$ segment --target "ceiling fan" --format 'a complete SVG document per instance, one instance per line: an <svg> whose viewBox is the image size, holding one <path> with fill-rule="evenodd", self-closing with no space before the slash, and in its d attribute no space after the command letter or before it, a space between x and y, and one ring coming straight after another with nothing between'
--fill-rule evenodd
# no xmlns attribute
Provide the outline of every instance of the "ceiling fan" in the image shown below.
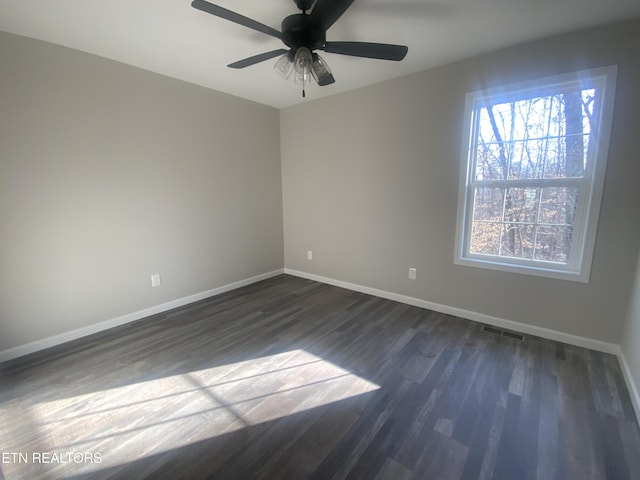
<svg viewBox="0 0 640 480"><path fill-rule="evenodd" d="M335 79L327 63L315 50L321 50L325 52L366 58L399 61L405 58L408 51L408 46L365 42L326 41L326 32L347 10L354 0L293 0L302 13L288 16L282 20L280 31L227 9L203 0L193 0L191 5L197 9L224 19L282 40L289 50L282 48L253 56L231 63L227 67L240 69L280 56L274 67L281 76L288 79L295 70L294 79L302 84L302 95L305 96L304 86L313 77L319 86L325 86L334 83Z"/></svg>

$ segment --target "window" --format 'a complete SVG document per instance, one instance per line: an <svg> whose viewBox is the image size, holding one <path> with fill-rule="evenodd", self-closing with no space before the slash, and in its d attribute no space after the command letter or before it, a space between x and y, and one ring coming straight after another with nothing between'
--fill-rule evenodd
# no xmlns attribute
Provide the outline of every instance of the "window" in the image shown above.
<svg viewBox="0 0 640 480"><path fill-rule="evenodd" d="M605 171L612 114L616 75L616 67L604 67L520 84L469 93L466 100L466 121L458 212L455 263L464 265L588 282Z"/></svg>

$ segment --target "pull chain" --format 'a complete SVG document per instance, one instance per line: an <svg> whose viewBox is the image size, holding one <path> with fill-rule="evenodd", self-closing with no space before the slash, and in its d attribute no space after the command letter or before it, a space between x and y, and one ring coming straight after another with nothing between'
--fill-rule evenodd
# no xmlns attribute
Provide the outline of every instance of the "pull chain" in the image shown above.
<svg viewBox="0 0 640 480"><path fill-rule="evenodd" d="M303 85L302 92L302 97L305 98L306 98L305 89Z"/></svg>

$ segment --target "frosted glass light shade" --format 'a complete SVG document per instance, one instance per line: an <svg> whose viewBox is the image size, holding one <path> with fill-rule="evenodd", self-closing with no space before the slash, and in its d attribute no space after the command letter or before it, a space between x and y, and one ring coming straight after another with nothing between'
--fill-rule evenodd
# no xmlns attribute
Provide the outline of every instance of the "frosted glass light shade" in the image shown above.
<svg viewBox="0 0 640 480"><path fill-rule="evenodd" d="M275 64L274 68L279 75L286 79L288 79L293 71L294 63L289 57L289 53L285 53L287 54L282 55Z"/></svg>
<svg viewBox="0 0 640 480"><path fill-rule="evenodd" d="M317 83L321 86L329 84L335 81L332 75L331 69L326 62L321 56L313 52L312 57L312 67L311 71L313 76Z"/></svg>

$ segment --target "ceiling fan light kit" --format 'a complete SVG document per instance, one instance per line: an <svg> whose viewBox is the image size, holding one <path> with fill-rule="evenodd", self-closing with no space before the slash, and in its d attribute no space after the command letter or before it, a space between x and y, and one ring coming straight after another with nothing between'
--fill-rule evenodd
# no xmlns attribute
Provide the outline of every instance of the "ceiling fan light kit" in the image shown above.
<svg viewBox="0 0 640 480"><path fill-rule="evenodd" d="M289 79L293 70L293 58L291 58L291 53L287 52L279 58L277 62L274 64L274 68L281 77L285 79Z"/></svg>
<svg viewBox="0 0 640 480"><path fill-rule="evenodd" d="M312 53L312 57L313 61L312 66L312 73L316 81L319 86L324 86L336 82L332 74L331 70L326 62L320 55L316 53Z"/></svg>
<svg viewBox="0 0 640 480"><path fill-rule="evenodd" d="M308 48L304 47L300 47L295 51L294 68L295 73L294 80L295 84L301 84L302 88L302 97L305 98L306 96L305 88L306 84L310 84L311 76L311 54Z"/></svg>
<svg viewBox="0 0 640 480"><path fill-rule="evenodd" d="M273 67L279 75L287 80L295 71L294 82L302 84L302 94L305 98L305 86L313 78L320 87L334 83L335 79L327 63L315 50L321 50L330 53L374 59L401 61L407 55L408 47L400 45L360 42L326 42L326 32L347 10L354 0L315 0L294 0L296 5L303 13L290 15L283 19L280 31L244 16L204 0L194 0L191 4L194 8L281 40L290 50L278 49L243 59L227 65L231 68L240 69L280 56ZM313 7L311 13L306 12Z"/></svg>

